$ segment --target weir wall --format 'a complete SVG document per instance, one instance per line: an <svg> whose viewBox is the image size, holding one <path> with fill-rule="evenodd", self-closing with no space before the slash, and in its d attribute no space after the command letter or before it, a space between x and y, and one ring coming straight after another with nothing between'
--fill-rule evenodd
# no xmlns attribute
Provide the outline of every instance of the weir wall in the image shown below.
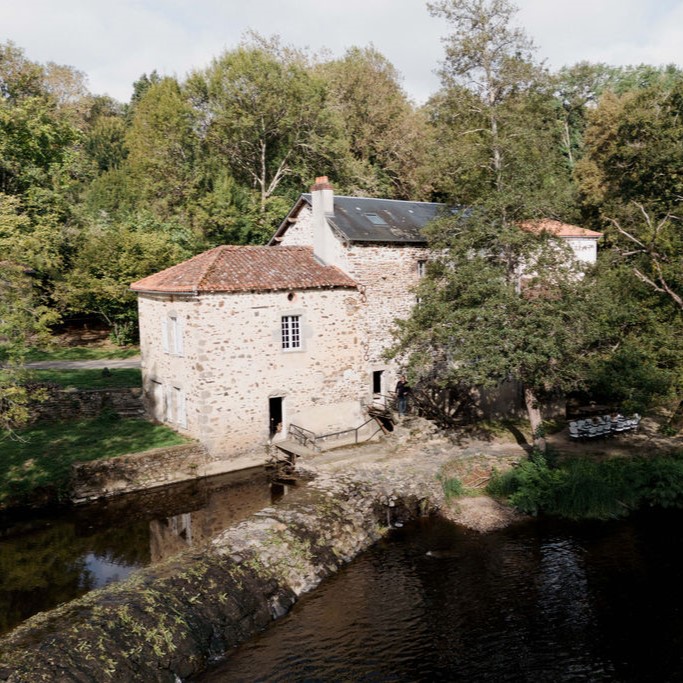
<svg viewBox="0 0 683 683"><path fill-rule="evenodd" d="M444 498L436 476L448 455L438 443L432 455L423 442L418 459L415 452L387 463L379 456L373 460L371 450L360 451L353 465L335 462L295 495L260 511L246 521L227 530L207 544L135 573L127 581L100 589L47 613L34 616L0 641L0 682L17 683L88 681L135 681L176 683L205 669L209 663L287 612L297 599L386 534L390 524L437 510Z"/></svg>

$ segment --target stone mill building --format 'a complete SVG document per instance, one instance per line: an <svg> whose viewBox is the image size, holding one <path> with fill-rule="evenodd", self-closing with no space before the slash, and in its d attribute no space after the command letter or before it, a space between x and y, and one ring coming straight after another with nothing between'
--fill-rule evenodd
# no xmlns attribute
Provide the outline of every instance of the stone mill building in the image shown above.
<svg viewBox="0 0 683 683"><path fill-rule="evenodd" d="M421 230L445 208L433 203L336 196L326 176L318 178L310 193L301 195L267 246L221 246L132 284L138 295L144 396L148 413L201 442L212 455L228 460L227 470L263 464L265 444L285 438L292 424L321 436L357 427L367 419L364 407L393 389L399 370L382 355L391 342L392 321L407 316L415 301L414 287L424 272L429 250ZM580 249L579 258L592 258L597 233L558 224Z"/></svg>

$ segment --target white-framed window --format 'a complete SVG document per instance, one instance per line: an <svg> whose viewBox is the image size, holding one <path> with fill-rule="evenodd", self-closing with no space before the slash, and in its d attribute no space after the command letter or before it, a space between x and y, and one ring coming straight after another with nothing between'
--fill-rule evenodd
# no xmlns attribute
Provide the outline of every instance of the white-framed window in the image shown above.
<svg viewBox="0 0 683 683"><path fill-rule="evenodd" d="M426 275L427 260L418 260L417 263L417 274L420 279Z"/></svg>
<svg viewBox="0 0 683 683"><path fill-rule="evenodd" d="M176 313L170 313L167 317L162 320L162 342L164 352L173 355L184 356L183 321Z"/></svg>
<svg viewBox="0 0 683 683"><path fill-rule="evenodd" d="M301 315L285 315L281 317L281 347L283 351L297 350L302 348L301 329Z"/></svg>
<svg viewBox="0 0 683 683"><path fill-rule="evenodd" d="M170 386L166 388L165 413L164 418L166 422L177 425L183 428L187 428L187 418L186 403L184 391L180 388L175 386Z"/></svg>

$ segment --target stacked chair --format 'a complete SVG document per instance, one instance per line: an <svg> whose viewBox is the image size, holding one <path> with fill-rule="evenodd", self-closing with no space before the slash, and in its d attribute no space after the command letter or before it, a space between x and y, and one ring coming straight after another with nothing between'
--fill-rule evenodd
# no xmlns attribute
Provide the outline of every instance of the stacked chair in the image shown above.
<svg viewBox="0 0 683 683"><path fill-rule="evenodd" d="M633 416L627 418L619 414L614 417L607 415L599 416L594 418L580 419L569 422L569 435L571 439L581 440L607 437L612 435L630 431L637 431L642 417L636 412Z"/></svg>

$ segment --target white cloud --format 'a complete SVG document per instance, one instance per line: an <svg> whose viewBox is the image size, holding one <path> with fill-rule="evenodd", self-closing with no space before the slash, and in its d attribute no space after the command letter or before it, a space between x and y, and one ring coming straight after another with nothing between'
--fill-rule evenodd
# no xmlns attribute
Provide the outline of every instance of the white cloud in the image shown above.
<svg viewBox="0 0 683 683"><path fill-rule="evenodd" d="M406 90L420 102L439 87L435 72L443 55L440 38L450 30L442 20L430 16L422 0L347 0L343 3L317 0L147 0L17 0L0 0L0 41L13 40L32 60L69 64L87 73L91 91L109 94L125 102L130 96L132 84L140 75L154 70L183 77L191 70L206 66L212 58L235 45L249 28L267 36L279 33L284 42L317 50L325 48L340 56L349 46L374 44L402 73ZM518 0L521 9L518 18L539 47L538 55L553 68L583 60L620 64L680 62L680 47L683 43L683 0Z"/></svg>

